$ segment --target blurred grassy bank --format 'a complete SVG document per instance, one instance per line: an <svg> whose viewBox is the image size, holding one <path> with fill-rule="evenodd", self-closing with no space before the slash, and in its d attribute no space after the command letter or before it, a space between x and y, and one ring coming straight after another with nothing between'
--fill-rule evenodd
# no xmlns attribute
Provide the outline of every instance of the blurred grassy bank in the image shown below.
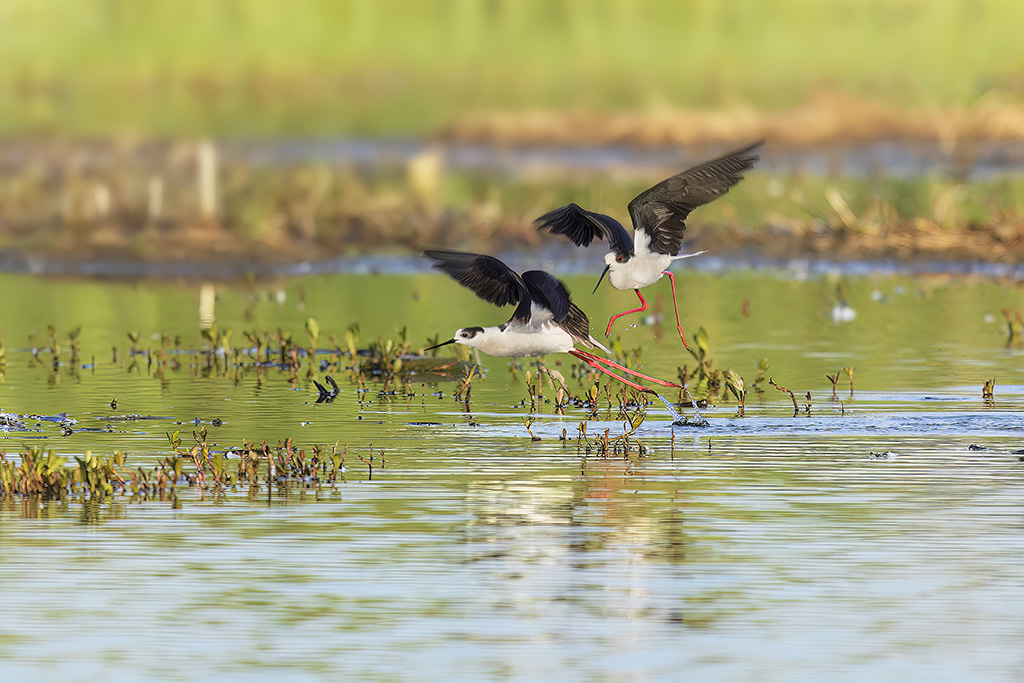
<svg viewBox="0 0 1024 683"><path fill-rule="evenodd" d="M632 197L667 175L663 169L612 169L514 176L445 169L442 155L428 150L402 164L356 167L339 163L260 165L220 158L215 145L148 146L144 149L57 145L49 153L26 157L0 153L0 200L0 257L28 254L42 260L103 260L277 263L379 253L406 255L437 245L484 251L559 248L568 244L538 233L532 223L540 215L571 200L629 223L626 206ZM784 258L818 256L840 259L914 258L1015 262L1024 261L1024 175L1004 175L969 183L937 175L908 181L889 177L850 178L755 171L722 198L696 211L688 221L687 243L692 249L743 250Z"/></svg>
<svg viewBox="0 0 1024 683"><path fill-rule="evenodd" d="M431 133L474 111L575 110L596 112L689 110L778 111L802 105L824 89L911 112L972 109L979 101L1018 104L1024 99L1024 43L1017 34L1024 23L1024 4L1014 0L733 0L436 0L432 2L373 0L5 0L0 13L0 135L153 136L208 134L219 136L382 135Z"/></svg>

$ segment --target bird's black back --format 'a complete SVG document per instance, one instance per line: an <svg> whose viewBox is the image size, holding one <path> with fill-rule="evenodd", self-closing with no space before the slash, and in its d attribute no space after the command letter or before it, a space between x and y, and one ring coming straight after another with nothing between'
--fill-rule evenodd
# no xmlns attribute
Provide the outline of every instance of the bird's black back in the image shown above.
<svg viewBox="0 0 1024 683"><path fill-rule="evenodd" d="M570 295L563 283L552 275L544 271L532 270L522 273L522 278L530 294L532 301L550 310L556 323L563 323L572 306Z"/></svg>

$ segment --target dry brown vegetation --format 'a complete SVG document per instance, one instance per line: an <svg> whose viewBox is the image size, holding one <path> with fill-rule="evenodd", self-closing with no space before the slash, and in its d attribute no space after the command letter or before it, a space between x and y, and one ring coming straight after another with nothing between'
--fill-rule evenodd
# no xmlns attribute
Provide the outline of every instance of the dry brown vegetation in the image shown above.
<svg viewBox="0 0 1024 683"><path fill-rule="evenodd" d="M618 112L577 111L480 111L463 116L438 133L443 140L513 144L556 144L589 145L625 144L647 146L678 144L740 143L759 138L770 139L773 145L809 145L861 143L882 140L924 140L938 142L948 153L961 141L1003 141L1024 139L1024 104L1007 102L994 97L983 99L970 108L945 107L915 111L852 96L841 91L828 90L818 93L801 106L783 111L768 111L740 108L701 111L669 108Z"/></svg>
<svg viewBox="0 0 1024 683"><path fill-rule="evenodd" d="M10 142L0 145L0 257L9 264L27 256L37 261L104 261L281 263L375 253L407 254L442 244L477 250L542 248L547 241L534 229L532 220L560 198L558 184L580 182L568 176L537 179L511 193L501 178L480 179L446 170L435 149L384 172L363 173L341 163L256 166L228 159L213 161L211 200L203 200L202 147L194 142L53 142ZM886 178L856 189L835 179L787 178L785 193L771 191L764 177L750 178L742 189L695 215L688 238L695 247L726 254L734 249L775 257L942 259L1018 262L1024 259L1024 215L1018 207L1019 182L980 187L952 179L932 181L930 190L914 194L913 211L899 210L900 195L885 192ZM441 138L501 143L674 145L737 142L768 136L773 154L785 154L786 145L855 143L888 138L938 141L940 148L967 149L976 140L1024 139L1024 108L989 100L968 111L934 111L917 115L831 93L790 112L660 112L609 114L501 114L467 117L442 132ZM614 213L623 210L628 194L608 205L590 208ZM618 196L621 183L606 178L603 193ZM587 196L575 188L564 196Z"/></svg>

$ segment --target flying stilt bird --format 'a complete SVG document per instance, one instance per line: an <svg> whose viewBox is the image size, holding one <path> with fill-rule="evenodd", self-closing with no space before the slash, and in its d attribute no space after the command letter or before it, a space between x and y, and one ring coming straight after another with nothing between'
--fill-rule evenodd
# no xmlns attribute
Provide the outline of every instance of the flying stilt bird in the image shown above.
<svg viewBox="0 0 1024 683"><path fill-rule="evenodd" d="M647 303L639 290L653 284L664 276L669 277L678 332L685 346L686 340L681 326L673 274L668 268L673 261L696 256L704 252L679 255L686 227L685 220L693 210L725 194L759 159L755 151L764 143L759 141L743 148L695 166L661 182L638 195L629 203L628 208L634 230L631 236L620 222L610 216L585 210L574 202L546 214L537 219L539 230L548 229L552 234L564 235L576 245L586 247L597 237L608 239L611 250L605 257L606 264L594 292L607 273L611 286L621 290L634 289L640 301L641 306L612 316L606 330L606 336L610 335L613 323L622 316L647 310Z"/></svg>
<svg viewBox="0 0 1024 683"><path fill-rule="evenodd" d="M442 270L482 299L497 306L516 305L511 318L502 325L464 327L457 330L452 339L428 348L428 350L455 343L475 348L489 355L502 357L535 356L562 352L571 354L597 370L641 391L657 393L650 389L610 371L609 366L627 374L665 386L676 387L680 385L642 374L576 346L588 349L598 348L607 353L611 352L591 335L588 317L571 300L569 292L559 280L545 271L533 270L518 274L496 257L452 250L427 250L425 255L435 260L434 267Z"/></svg>

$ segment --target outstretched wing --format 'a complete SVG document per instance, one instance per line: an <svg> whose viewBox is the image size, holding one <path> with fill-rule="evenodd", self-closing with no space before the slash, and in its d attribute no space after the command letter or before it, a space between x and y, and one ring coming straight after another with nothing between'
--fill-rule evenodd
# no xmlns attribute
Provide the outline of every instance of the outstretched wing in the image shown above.
<svg viewBox="0 0 1024 683"><path fill-rule="evenodd" d="M434 267L444 271L459 283L473 291L479 298L498 306L518 304L513 316L514 319L530 320L531 297L522 277L498 259L490 256L452 250L426 250L423 255L436 260Z"/></svg>
<svg viewBox="0 0 1024 683"><path fill-rule="evenodd" d="M578 246L587 247L597 236L607 239L612 250L619 253L631 253L633 248L633 239L619 222L613 218L604 214L587 211L574 202L546 214L537 219L538 230L548 229L552 234L564 235Z"/></svg>
<svg viewBox="0 0 1024 683"><path fill-rule="evenodd" d="M744 172L750 169L759 159L755 151L765 142L762 140L691 168L661 182L640 194L629 203L628 208L636 232L642 230L649 236L649 249L653 252L675 256L680 251L685 229L685 220L692 210L725 194L730 188L741 180Z"/></svg>

